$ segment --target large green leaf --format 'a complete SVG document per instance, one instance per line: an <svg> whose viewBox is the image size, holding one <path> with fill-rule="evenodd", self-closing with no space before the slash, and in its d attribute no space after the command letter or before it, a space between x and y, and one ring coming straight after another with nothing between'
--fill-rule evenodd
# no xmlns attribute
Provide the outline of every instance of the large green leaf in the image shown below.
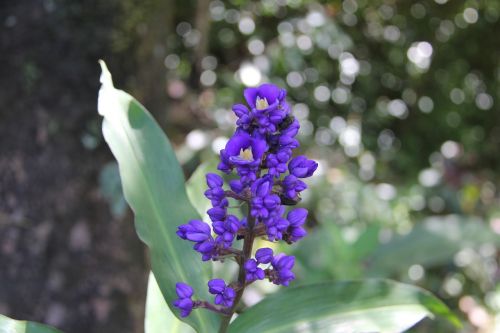
<svg viewBox="0 0 500 333"><path fill-rule="evenodd" d="M261 333L294 332L354 332L358 333L367 332L383 332L391 333L404 331L427 316L441 315L447 318L456 325L460 324L456 318L441 301L425 290L412 286L386 280L374 280L323 283L285 289L266 298L237 317L230 326L229 331L234 333L257 332Z"/></svg>
<svg viewBox="0 0 500 333"><path fill-rule="evenodd" d="M451 215L444 217L431 217L416 225L408 234L394 237L387 243L380 246L377 250L373 252L368 263L369 275L376 277L384 277L396 273L406 272L411 265L419 264L425 267L430 267L451 262L456 254L463 248L474 248L489 243L500 247L500 237L492 231L488 225L475 218L465 218Z"/></svg>
<svg viewBox="0 0 500 333"><path fill-rule="evenodd" d="M15 320L0 314L0 333L61 333L61 331L46 325L41 324L27 321Z"/></svg>
<svg viewBox="0 0 500 333"><path fill-rule="evenodd" d="M193 329L175 317L167 305L159 287L153 274L150 273L148 284L145 317L145 333L193 333Z"/></svg>
<svg viewBox="0 0 500 333"><path fill-rule="evenodd" d="M204 192L207 190L206 179L205 175L210 172L214 172L216 170L217 164L216 160L214 159L205 162L200 165L194 172L189 179L186 184L186 188L188 197L195 208L201 216L205 216L207 211L211 206L210 200L205 197Z"/></svg>
<svg viewBox="0 0 500 333"><path fill-rule="evenodd" d="M135 215L135 226L140 239L149 247L151 254L152 270L168 305L177 317L178 311L171 305L175 297L175 283L180 281L188 283L195 289L195 298L208 299L206 282L209 278L211 267L210 263L202 264L200 257L192 248L192 244L182 240L175 234L177 226L200 217L187 198L184 182L184 177L169 141L151 115L132 97L126 93L113 87L111 75L101 60L102 72L98 108L100 113L104 118L102 130L105 139L118 162L124 195ZM194 311L191 316L181 319L200 332L215 332L220 320L218 316L208 311Z"/></svg>

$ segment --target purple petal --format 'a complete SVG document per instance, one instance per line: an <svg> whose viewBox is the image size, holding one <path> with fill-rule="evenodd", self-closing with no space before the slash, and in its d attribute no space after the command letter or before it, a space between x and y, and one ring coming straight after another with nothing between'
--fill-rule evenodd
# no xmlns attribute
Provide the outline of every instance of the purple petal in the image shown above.
<svg viewBox="0 0 500 333"><path fill-rule="evenodd" d="M273 257L273 250L270 248L262 248L258 250L257 250L255 255L257 262L264 264L266 264L270 263Z"/></svg>
<svg viewBox="0 0 500 333"><path fill-rule="evenodd" d="M207 213L212 221L214 222L223 220L226 216L226 210L223 208L217 207L213 207L207 211Z"/></svg>
<svg viewBox="0 0 500 333"><path fill-rule="evenodd" d="M210 236L206 234L202 233L187 233L186 235L186 239L195 242L201 242L207 240Z"/></svg>
<svg viewBox="0 0 500 333"><path fill-rule="evenodd" d="M293 169L292 174L296 176L296 177L303 178L308 174L308 168L306 167L298 167Z"/></svg>
<svg viewBox="0 0 500 333"><path fill-rule="evenodd" d="M304 156L300 155L301 156L297 156L290 161L289 166L292 169L297 167L302 163L308 159Z"/></svg>
<svg viewBox="0 0 500 333"><path fill-rule="evenodd" d="M241 117L249 114L249 110L248 109L245 105L241 104L235 104L234 106L233 104L232 110L236 115L238 118L242 118Z"/></svg>
<svg viewBox="0 0 500 333"><path fill-rule="evenodd" d="M203 241L205 242L198 243L194 245L195 250L201 253L207 253L211 252L214 248L215 244L211 241Z"/></svg>
<svg viewBox="0 0 500 333"><path fill-rule="evenodd" d="M283 270L279 272L279 276L280 280L291 280L295 278L295 277L294 273L290 270ZM286 284L282 283L285 285L288 285Z"/></svg>
<svg viewBox="0 0 500 333"><path fill-rule="evenodd" d="M250 259L246 261L244 265L245 270L247 270L249 272L254 272L257 267L257 263L254 259Z"/></svg>
<svg viewBox="0 0 500 333"><path fill-rule="evenodd" d="M243 131L239 131L234 134L227 143L225 149L225 154L229 157L238 156L240 153L241 149L245 149L249 147L251 144L251 137L248 133Z"/></svg>
<svg viewBox="0 0 500 333"><path fill-rule="evenodd" d="M226 242L232 242L235 236L235 235L229 232L224 232L222 236L223 240Z"/></svg>
<svg viewBox="0 0 500 333"><path fill-rule="evenodd" d="M297 177L302 178L310 177L318 167L318 163L312 160L308 160L305 156L298 156L290 161L289 165L289 169L290 173Z"/></svg>
<svg viewBox="0 0 500 333"><path fill-rule="evenodd" d="M254 138L251 145L252 147L252 154L254 158L254 160L259 160L267 150L268 148L267 143L264 139L258 138Z"/></svg>
<svg viewBox="0 0 500 333"><path fill-rule="evenodd" d="M292 241L296 241L306 236L307 235L307 231L301 227L295 227L297 228L293 228L291 233L292 239Z"/></svg>
<svg viewBox="0 0 500 333"><path fill-rule="evenodd" d="M303 208L296 208L292 210L287 214L287 219L290 223L291 225L296 227L300 226L304 224L307 217L308 213L307 209Z"/></svg>
<svg viewBox="0 0 500 333"><path fill-rule="evenodd" d="M208 282L209 292L212 294L218 294L223 292L226 286L225 283L226 282L222 279L213 279Z"/></svg>
<svg viewBox="0 0 500 333"><path fill-rule="evenodd" d="M281 89L275 85L267 83L263 84L258 87L258 94L260 98L265 98L270 106L272 104L277 101L280 94Z"/></svg>
<svg viewBox="0 0 500 333"><path fill-rule="evenodd" d="M255 108L255 105L256 99L258 95L259 89L257 88L246 88L244 91L244 96L246 100L248 105L252 108Z"/></svg>
<svg viewBox="0 0 500 333"><path fill-rule="evenodd" d="M293 268L295 260L295 257L293 256L286 256L282 257L278 265L280 268L280 270L290 270Z"/></svg>
<svg viewBox="0 0 500 333"><path fill-rule="evenodd" d="M269 193L270 187L271 185L269 181L265 179L262 179L262 180L257 187L255 194L260 197L263 197Z"/></svg>
<svg viewBox="0 0 500 333"><path fill-rule="evenodd" d="M295 119L283 132L282 130L282 135L284 135L290 137L295 137L299 131L300 125L297 119Z"/></svg>
<svg viewBox="0 0 500 333"><path fill-rule="evenodd" d="M209 188L220 187L223 185L223 179L219 175L212 173L208 173L206 176L206 182L209 187Z"/></svg>
<svg viewBox="0 0 500 333"><path fill-rule="evenodd" d="M279 218L276 223L276 227L280 230L282 231L288 228L290 224L288 220L281 218Z"/></svg>
<svg viewBox="0 0 500 333"><path fill-rule="evenodd" d="M193 294L194 292L191 286L185 283L179 282L180 283L176 283L176 292L179 298L190 298Z"/></svg>
<svg viewBox="0 0 500 333"><path fill-rule="evenodd" d="M225 232L224 223L223 221L215 221L217 222L213 222L212 225L214 231L217 235L221 235Z"/></svg>
<svg viewBox="0 0 500 333"><path fill-rule="evenodd" d="M234 298L236 294L233 288L229 287L227 287L224 292L224 296L229 299L230 299Z"/></svg>
<svg viewBox="0 0 500 333"><path fill-rule="evenodd" d="M210 226L206 223L202 221L198 220L191 220L189 223L189 224L194 230L192 231L197 231L201 233L204 233L209 235L211 231Z"/></svg>
<svg viewBox="0 0 500 333"><path fill-rule="evenodd" d="M181 310L181 314L180 312L181 317L185 317L189 315L191 313L193 306L194 305L192 300L188 298L181 298L183 299L179 299L174 302L174 306L175 306Z"/></svg>
<svg viewBox="0 0 500 333"><path fill-rule="evenodd" d="M229 183L230 187L234 192L239 193L243 190L244 186L240 180L231 180Z"/></svg>

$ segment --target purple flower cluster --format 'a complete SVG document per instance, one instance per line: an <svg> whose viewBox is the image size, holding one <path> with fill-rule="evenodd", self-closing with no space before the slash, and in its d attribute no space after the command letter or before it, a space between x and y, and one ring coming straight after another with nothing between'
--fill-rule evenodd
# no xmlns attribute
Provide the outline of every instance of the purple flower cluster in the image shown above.
<svg viewBox="0 0 500 333"><path fill-rule="evenodd" d="M178 299L174 301L174 305L181 310L180 317L185 317L189 315L193 309L194 303L191 298L194 292L191 286L187 284L183 283L176 283L176 291Z"/></svg>
<svg viewBox="0 0 500 333"><path fill-rule="evenodd" d="M210 294L216 295L214 303L218 305L222 305L228 307L232 307L235 296L236 295L234 289L226 285L223 279L213 279L208 282L209 290Z"/></svg>
<svg viewBox="0 0 500 333"><path fill-rule="evenodd" d="M246 261L244 267L246 271L246 281L251 282L257 280L261 280L268 276L270 281L274 283L274 284L288 286L290 281L296 277L292 271L295 260L294 256L287 256L283 253L274 256L271 248L262 248L257 250L255 255L255 259L250 259ZM267 269L263 269L258 265L264 265L269 264Z"/></svg>
<svg viewBox="0 0 500 333"><path fill-rule="evenodd" d="M223 260L228 257L233 257L240 266L240 279L228 285L221 279L211 280L208 284L210 293L215 295L215 305L226 309L231 316L235 304L248 283L266 278L272 283L287 286L295 277L292 271L295 258L282 253L275 255L269 247L256 250L255 259L251 258L251 244L255 237L264 237L271 242L282 240L292 244L307 235L303 227L309 213L303 208L296 208L286 212L285 205L296 205L300 200L300 193L308 187L302 179L310 177L318 167L318 163L303 156L292 157L293 150L300 145L296 138L300 125L290 114L290 107L286 101L286 91L272 84L264 84L256 88L247 88L244 92L247 105L239 104L233 105L233 111L237 117L237 129L220 154L219 170L228 174L234 170L238 177L228 182L229 188L225 191L223 177L212 173L207 174L206 179L208 188L204 195L211 201L212 207L207 212L212 224L194 219L178 227L177 235L183 239L194 242L193 248L202 255L202 260ZM186 292L186 284L178 284L177 293L179 297L173 304L181 310L181 316L187 315L200 303L191 301L192 289ZM230 198L248 204L248 214L243 219L228 213ZM243 250L232 247L236 239L244 239Z"/></svg>

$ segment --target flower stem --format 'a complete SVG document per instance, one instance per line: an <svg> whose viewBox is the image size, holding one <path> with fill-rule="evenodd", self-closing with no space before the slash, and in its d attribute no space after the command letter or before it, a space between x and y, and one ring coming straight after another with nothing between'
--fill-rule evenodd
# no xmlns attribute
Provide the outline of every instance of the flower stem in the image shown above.
<svg viewBox="0 0 500 333"><path fill-rule="evenodd" d="M196 301L194 307L197 308L204 308L209 310L226 316L228 315L228 311L225 307L214 305L208 302L204 301Z"/></svg>
<svg viewBox="0 0 500 333"><path fill-rule="evenodd" d="M226 198L227 197L228 197L241 201L248 202L249 200L248 198L242 195L240 195L232 191L225 191Z"/></svg>
<svg viewBox="0 0 500 333"><path fill-rule="evenodd" d="M231 319L242 296L244 292L246 285L246 274L244 266L245 262L251 257L252 249L255 235L253 230L255 222L254 218L250 215L249 211L247 218L248 232L245 236L244 240L242 253L241 260L239 264L238 284L242 287L237 291L234 301L233 305L230 310L227 316L223 316L221 324L219 329L219 333L225 333L229 325Z"/></svg>

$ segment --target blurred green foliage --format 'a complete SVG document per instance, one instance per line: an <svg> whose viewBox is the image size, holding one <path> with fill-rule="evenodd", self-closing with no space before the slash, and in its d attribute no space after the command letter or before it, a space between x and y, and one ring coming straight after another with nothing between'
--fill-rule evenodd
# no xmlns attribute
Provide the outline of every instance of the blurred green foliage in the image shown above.
<svg viewBox="0 0 500 333"><path fill-rule="evenodd" d="M165 60L171 96L175 101L181 91L174 90L176 80L186 80L199 88L199 101L205 109L227 107L240 98L241 84L253 84L268 80L288 87L291 98L300 105L295 110L305 123L304 135L324 147L322 154L331 153L330 162L343 165L345 161L336 154L339 150L353 160L366 153L373 154L376 160L373 172L362 170L363 178L410 183L422 169L429 166L427 158L433 153L444 149L448 155L455 156L453 143L458 142L465 166L474 170L498 166L497 146L500 142L500 120L494 101L498 99L500 72L498 61L500 55L496 35L499 30L500 3L492 1L471 1L463 3L440 1L401 2L383 1L346 1L321 4L310 1L219 2L211 1L209 7L210 31L198 31L192 17L176 17L176 33L169 36ZM193 52L204 37L210 41L202 59L193 59ZM208 113L218 124L225 121L221 115ZM352 167L362 167L363 161L358 161Z"/></svg>

